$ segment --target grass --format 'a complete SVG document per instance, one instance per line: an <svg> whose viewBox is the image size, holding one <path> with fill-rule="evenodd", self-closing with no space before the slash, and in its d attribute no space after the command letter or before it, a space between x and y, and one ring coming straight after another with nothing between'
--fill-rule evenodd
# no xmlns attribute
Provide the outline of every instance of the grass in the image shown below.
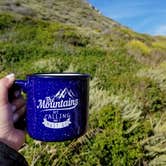
<svg viewBox="0 0 166 166"><path fill-rule="evenodd" d="M135 52L132 54L140 54L144 56L148 56L149 55L151 50L150 49L147 45L142 42L138 40L133 40L128 43L127 44L127 49L130 51L131 50Z"/></svg>
<svg viewBox="0 0 166 166"><path fill-rule="evenodd" d="M68 0L64 0L53 2L55 1L49 1L40 0L42 1L34 0L26 0L22 1L18 0L10 1L1 0L0 4L0 8L4 9L5 7L8 12L17 13L17 14L26 16L31 15L29 16L35 17L46 20L57 21L62 22L67 24L71 24L84 27L88 27L95 30L104 31L106 28L118 25L118 24L110 19L106 18L100 14L95 10L92 9L87 2L82 0L78 2L77 0L73 0L72 3ZM13 8L11 9L10 7L12 4Z"/></svg>
<svg viewBox="0 0 166 166"><path fill-rule="evenodd" d="M153 42L152 45L154 48L165 49L166 49L166 45L165 41L155 41L157 42Z"/></svg>

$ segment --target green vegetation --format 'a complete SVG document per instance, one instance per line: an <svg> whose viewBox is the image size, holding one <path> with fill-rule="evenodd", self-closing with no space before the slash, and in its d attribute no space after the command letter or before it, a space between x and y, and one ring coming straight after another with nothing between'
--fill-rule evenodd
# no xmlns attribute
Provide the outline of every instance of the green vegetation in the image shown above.
<svg viewBox="0 0 166 166"><path fill-rule="evenodd" d="M128 44L127 42L127 47L130 51L134 51L133 54L140 54L146 56L150 54L150 49L147 45L142 42L138 40L134 40L130 41Z"/></svg>
<svg viewBox="0 0 166 166"><path fill-rule="evenodd" d="M31 16L33 17L42 19L47 20L57 21L62 23L75 25L83 27L95 29L97 31L101 31L105 30L114 26L119 26L119 24L101 15L97 10L93 10L94 7L89 5L86 1L87 0L72 0L72 4L70 0L51 1L43 0L11 0L13 1L7 0L1 0L0 3L0 11L4 10L13 14L13 13L18 15L19 16Z"/></svg>
<svg viewBox="0 0 166 166"><path fill-rule="evenodd" d="M12 72L16 73L17 78L25 78L26 74L38 72L79 72L91 74L90 89L89 129L85 135L72 141L48 143L33 140L28 135L26 140L27 144L20 152L25 156L30 165L42 166L46 165L87 165L113 165L117 166L136 165L166 165L166 150L165 146L166 134L166 120L165 116L166 102L166 63L165 48L164 44L166 41L165 37L153 37L146 35L136 33L116 23L101 16L97 19L98 14L86 5L81 8L86 9L81 15L79 12L80 26L82 26L84 16L87 20L91 14L90 21L94 20L93 25L88 23L88 27L84 28L78 27L75 21L78 21L73 13L69 11L69 15L64 22L64 15L60 17L62 10L63 5L68 11L72 5L69 1L62 1L54 2L53 8L57 8L54 14L48 11L49 7L44 0L38 1L32 0L28 1L24 0L13 4L17 11L6 10L0 14L0 75L3 76L8 73ZM23 7L27 9L24 11L33 11L33 16L30 14L21 14L19 9ZM10 1L7 3L1 1L0 6L10 6ZM102 19L105 24L101 27L98 19ZM78 6L77 0L73 0L73 6ZM51 21L56 19L55 13L59 16L56 22ZM52 18L46 21L46 16L48 17L52 14ZM71 23L73 18L73 25L68 25L62 23ZM41 9L38 15L34 12L39 11ZM31 5L34 1L34 6Z"/></svg>
<svg viewBox="0 0 166 166"><path fill-rule="evenodd" d="M155 48L166 49L166 41L157 41L153 43L152 42L152 46Z"/></svg>

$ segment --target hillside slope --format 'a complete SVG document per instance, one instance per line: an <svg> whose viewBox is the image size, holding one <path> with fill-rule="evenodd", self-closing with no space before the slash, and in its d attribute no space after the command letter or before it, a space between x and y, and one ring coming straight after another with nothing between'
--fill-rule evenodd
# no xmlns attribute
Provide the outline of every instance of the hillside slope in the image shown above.
<svg viewBox="0 0 166 166"><path fill-rule="evenodd" d="M165 144L166 136L166 85L166 41L165 37L154 37L144 34L140 34L109 20L107 26L101 26L99 21L95 21L91 24L83 25L84 16L78 10L83 11L86 5L89 14L93 16L93 11L102 22L108 19L103 16L99 17L98 13L90 7L86 2L77 0L70 1L48 1L36 0L8 1L0 0L0 7L0 77L12 72L16 73L17 78L25 78L26 74L38 72L77 72L88 73L91 75L90 88L90 102L89 127L87 133L80 138L75 140L57 143L46 143L34 140L27 136L26 145L20 152L25 156L30 165L35 165L39 166L48 165L103 165L120 165L124 166L129 165L148 165L152 166L161 165L166 166L166 148ZM64 20L64 8L67 12L69 22ZM62 6L54 12L54 10L58 5ZM77 7L73 8L74 4ZM78 21L82 22L79 25ZM50 8L48 4L51 4ZM83 4L82 6L77 4ZM52 4L53 2L57 5Z"/></svg>
<svg viewBox="0 0 166 166"><path fill-rule="evenodd" d="M1 0L0 3L0 10L5 11L11 12L26 16L30 16L40 18L46 20L58 21L62 23L72 24L75 25L85 27L89 27L96 30L103 31L108 29L114 26L120 26L120 24L116 23L116 22L101 15L93 6L89 5L86 1L82 0L71 0L73 1L67 0L60 0L62 1L57 0L53 1L53 0L7 0Z"/></svg>

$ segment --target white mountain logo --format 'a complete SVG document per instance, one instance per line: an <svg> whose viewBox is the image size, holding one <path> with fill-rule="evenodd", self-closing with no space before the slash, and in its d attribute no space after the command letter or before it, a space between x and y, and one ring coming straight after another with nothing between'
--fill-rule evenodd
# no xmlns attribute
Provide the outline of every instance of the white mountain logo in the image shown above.
<svg viewBox="0 0 166 166"><path fill-rule="evenodd" d="M43 111L60 110L71 110L77 107L78 103L78 99L71 89L65 88L64 89L60 89L55 95L51 96L47 96L43 99L39 99L38 102L37 109L42 109Z"/></svg>
<svg viewBox="0 0 166 166"><path fill-rule="evenodd" d="M75 96L76 95L72 92L71 88L69 91L66 87L65 89L61 90L60 89L54 97L59 99L63 98L68 97L74 98Z"/></svg>

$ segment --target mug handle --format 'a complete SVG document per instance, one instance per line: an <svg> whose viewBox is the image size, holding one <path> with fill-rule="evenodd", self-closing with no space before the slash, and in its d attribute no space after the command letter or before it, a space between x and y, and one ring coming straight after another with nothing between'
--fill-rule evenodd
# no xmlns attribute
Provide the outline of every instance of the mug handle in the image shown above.
<svg viewBox="0 0 166 166"><path fill-rule="evenodd" d="M24 91L22 92L26 93L27 85L27 81L25 80L15 80L15 81L12 86L9 90L8 94L8 98L9 102L13 102L12 101L14 97L14 92L17 91Z"/></svg>
<svg viewBox="0 0 166 166"><path fill-rule="evenodd" d="M12 102L14 98L14 92L17 91L24 91L22 92L26 93L27 83L27 81L25 80L15 80L14 84L12 86L9 90L8 94L8 98L9 102ZM15 128L23 130L25 130L26 126L25 118L25 114L15 123L14 124Z"/></svg>
<svg viewBox="0 0 166 166"><path fill-rule="evenodd" d="M17 85L15 86L20 87L21 90L24 90L22 91L26 93L27 89L27 81L25 80L15 80L14 85Z"/></svg>

